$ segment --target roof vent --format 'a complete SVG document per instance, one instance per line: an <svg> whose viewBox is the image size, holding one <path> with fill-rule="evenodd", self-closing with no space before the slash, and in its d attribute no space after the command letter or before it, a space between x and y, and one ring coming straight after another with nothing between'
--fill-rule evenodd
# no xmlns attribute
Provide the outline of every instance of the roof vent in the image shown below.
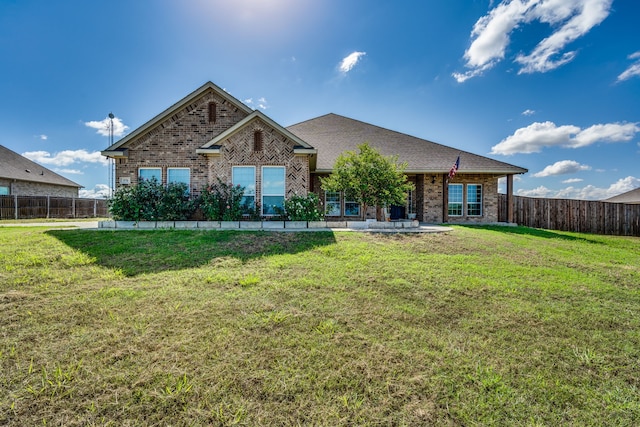
<svg viewBox="0 0 640 427"><path fill-rule="evenodd" d="M32 172L28 169L25 169L25 172L30 173Z"/></svg>

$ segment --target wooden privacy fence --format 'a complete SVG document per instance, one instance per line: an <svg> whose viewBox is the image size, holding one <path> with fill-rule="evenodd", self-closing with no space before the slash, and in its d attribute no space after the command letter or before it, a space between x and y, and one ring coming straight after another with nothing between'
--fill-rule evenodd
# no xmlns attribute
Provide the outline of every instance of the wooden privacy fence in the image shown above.
<svg viewBox="0 0 640 427"><path fill-rule="evenodd" d="M513 217L513 222L524 226L554 230L626 236L640 236L640 204L628 204L580 200L535 198L514 196ZM507 222L507 196L500 193L499 204L499 221Z"/></svg>
<svg viewBox="0 0 640 427"><path fill-rule="evenodd" d="M76 218L107 217L108 213L107 200L101 199L67 198L63 197L43 196L25 196L10 195L6 196L0 196L0 220L7 219L57 218Z"/></svg>

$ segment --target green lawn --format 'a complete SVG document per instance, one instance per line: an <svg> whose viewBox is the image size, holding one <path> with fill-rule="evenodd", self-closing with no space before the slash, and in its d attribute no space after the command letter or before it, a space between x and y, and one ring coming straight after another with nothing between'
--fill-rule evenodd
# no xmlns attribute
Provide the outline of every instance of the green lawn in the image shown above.
<svg viewBox="0 0 640 427"><path fill-rule="evenodd" d="M0 425L163 425L184 426L233 425L509 426L632 426L640 424L640 239L510 228L455 227L453 232L438 234L295 233L196 231L101 231L0 227Z"/></svg>

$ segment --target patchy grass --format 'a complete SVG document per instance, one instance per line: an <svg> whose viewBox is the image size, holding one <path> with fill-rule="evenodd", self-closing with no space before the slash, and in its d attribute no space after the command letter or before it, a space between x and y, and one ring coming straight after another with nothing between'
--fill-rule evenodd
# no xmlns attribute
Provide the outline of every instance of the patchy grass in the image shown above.
<svg viewBox="0 0 640 427"><path fill-rule="evenodd" d="M390 235L355 233L281 233L255 232L43 230L39 228L0 228L0 425L44 425L478 425L637 425L640 415L640 240L519 228L457 227L451 233L432 235Z"/></svg>

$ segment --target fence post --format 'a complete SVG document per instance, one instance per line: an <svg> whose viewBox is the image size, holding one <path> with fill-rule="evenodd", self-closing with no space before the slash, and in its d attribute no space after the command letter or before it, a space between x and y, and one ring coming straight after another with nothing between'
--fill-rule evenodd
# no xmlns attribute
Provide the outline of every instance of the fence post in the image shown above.
<svg viewBox="0 0 640 427"><path fill-rule="evenodd" d="M47 195L47 211L46 218L49 219L50 217L50 195Z"/></svg>
<svg viewBox="0 0 640 427"><path fill-rule="evenodd" d="M17 194L14 194L14 219L17 220L18 218L18 205Z"/></svg>
<svg viewBox="0 0 640 427"><path fill-rule="evenodd" d="M76 218L76 209L75 197L72 197L72 218Z"/></svg>
<svg viewBox="0 0 640 427"><path fill-rule="evenodd" d="M92 200L94 201L93 218L97 217L97 199Z"/></svg>

